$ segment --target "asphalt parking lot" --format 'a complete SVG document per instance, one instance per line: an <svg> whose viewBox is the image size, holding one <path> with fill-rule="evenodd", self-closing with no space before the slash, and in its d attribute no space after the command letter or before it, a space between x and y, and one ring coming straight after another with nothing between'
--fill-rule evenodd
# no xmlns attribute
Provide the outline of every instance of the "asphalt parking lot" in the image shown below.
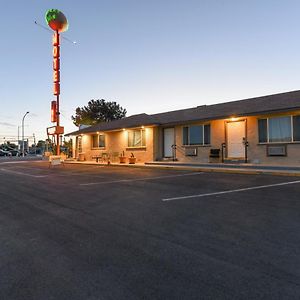
<svg viewBox="0 0 300 300"><path fill-rule="evenodd" d="M49 168L47 162L21 161L0 161L0 299L201 299L300 299L300 178L263 175L249 175L136 168L78 165L68 165Z"/></svg>

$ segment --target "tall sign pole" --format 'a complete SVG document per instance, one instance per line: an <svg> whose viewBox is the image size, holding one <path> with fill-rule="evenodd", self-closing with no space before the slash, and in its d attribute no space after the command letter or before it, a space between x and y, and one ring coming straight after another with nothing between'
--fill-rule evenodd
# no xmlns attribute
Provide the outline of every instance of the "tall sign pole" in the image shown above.
<svg viewBox="0 0 300 300"><path fill-rule="evenodd" d="M63 13L56 9L51 9L46 12L46 21L48 25L54 32L52 40L53 50L53 93L56 98L57 99L51 102L51 122L56 123L56 125L52 134L56 136L56 154L60 156L60 135L64 133L64 128L60 126L60 65L60 33L66 31L68 28L68 23L66 18Z"/></svg>
<svg viewBox="0 0 300 300"><path fill-rule="evenodd" d="M51 111L51 118L54 118L50 121L56 122L56 128L59 128L60 124L60 112L59 107L60 85L60 36L58 30L56 30L53 35L53 93L56 97L56 101L55 105L52 101L51 110L54 109L54 112ZM60 155L60 135L56 129L56 131L57 153L55 154Z"/></svg>

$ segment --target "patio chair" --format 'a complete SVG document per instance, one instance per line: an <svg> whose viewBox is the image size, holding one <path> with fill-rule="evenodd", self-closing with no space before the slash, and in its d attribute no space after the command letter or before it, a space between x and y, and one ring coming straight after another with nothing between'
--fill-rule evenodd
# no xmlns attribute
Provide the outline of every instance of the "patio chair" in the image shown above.
<svg viewBox="0 0 300 300"><path fill-rule="evenodd" d="M110 158L108 153L104 152L102 154L102 161L103 163L107 162L108 163L109 162L109 158Z"/></svg>
<svg viewBox="0 0 300 300"><path fill-rule="evenodd" d="M118 162L119 154L119 152L112 152L111 157L112 162Z"/></svg>

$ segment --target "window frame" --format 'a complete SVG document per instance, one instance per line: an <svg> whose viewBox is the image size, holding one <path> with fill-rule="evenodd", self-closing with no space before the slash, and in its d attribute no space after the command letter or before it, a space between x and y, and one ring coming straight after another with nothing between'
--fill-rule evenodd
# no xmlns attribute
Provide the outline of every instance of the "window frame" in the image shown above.
<svg viewBox="0 0 300 300"><path fill-rule="evenodd" d="M145 149L146 147L147 142L146 139L146 132L145 128L140 128L142 129L131 129L127 130L127 147L125 148L132 149ZM129 139L130 135L129 134L130 132L134 132L137 131L135 132L139 131L141 134L141 145L134 146L130 146ZM143 144L144 141L144 146Z"/></svg>
<svg viewBox="0 0 300 300"><path fill-rule="evenodd" d="M203 124L199 124L182 126L182 146L188 147L189 146L194 147L192 146L201 147L206 147L211 145L211 123L207 123ZM190 141L190 127L196 127L194 126L202 127L202 144L191 144ZM209 143L207 144L205 144L205 139L206 141L205 134L205 126L209 126ZM184 133L184 128L188 128L187 133L187 139L188 143L186 145L184 142L184 138L183 131Z"/></svg>
<svg viewBox="0 0 300 300"><path fill-rule="evenodd" d="M105 149L106 147L106 135L104 134L92 134L91 137L91 149ZM104 138L104 146L100 146L100 136L103 136ZM98 143L97 142L98 146L96 148L94 145L94 137L97 136L97 141Z"/></svg>
<svg viewBox="0 0 300 300"><path fill-rule="evenodd" d="M262 145L267 144L283 144L300 143L300 140L294 140L294 117L300 117L300 114L296 114L298 115L283 115L271 117L261 117L257 118L257 127L258 137L257 135L258 140L258 144ZM290 133L291 135L291 141L280 141L272 142L270 141L269 124L269 120L271 119L278 118L282 118L285 117L289 117L290 119L291 129ZM260 138L259 125L258 127L259 120L267 120L267 141L265 142L259 142Z"/></svg>

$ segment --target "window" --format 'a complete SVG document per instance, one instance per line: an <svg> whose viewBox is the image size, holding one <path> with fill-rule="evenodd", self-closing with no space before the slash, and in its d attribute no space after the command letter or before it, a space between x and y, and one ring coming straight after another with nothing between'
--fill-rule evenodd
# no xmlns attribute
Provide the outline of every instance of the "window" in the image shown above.
<svg viewBox="0 0 300 300"><path fill-rule="evenodd" d="M192 145L196 145L203 144L203 126L191 126L189 129L189 144Z"/></svg>
<svg viewBox="0 0 300 300"><path fill-rule="evenodd" d="M300 141L300 116L294 116L293 119L293 141Z"/></svg>
<svg viewBox="0 0 300 300"><path fill-rule="evenodd" d="M189 127L183 127L183 145L188 145L189 143L189 137L188 139L189 131Z"/></svg>
<svg viewBox="0 0 300 300"><path fill-rule="evenodd" d="M268 126L269 130L269 142L288 142L292 141L291 132L291 117L280 117L278 118L271 118L270 117Z"/></svg>
<svg viewBox="0 0 300 300"><path fill-rule="evenodd" d="M263 143L268 142L267 124L267 119L259 119L258 121L259 137L259 143Z"/></svg>
<svg viewBox="0 0 300 300"><path fill-rule="evenodd" d="M209 145L210 143L210 134L211 136L210 128L210 124L206 124L208 125L204 125L204 143L205 145Z"/></svg>
<svg viewBox="0 0 300 300"><path fill-rule="evenodd" d="M145 130L141 129L143 130L129 130L128 133L128 147L145 147L146 145Z"/></svg>
<svg viewBox="0 0 300 300"><path fill-rule="evenodd" d="M272 143L293 142L300 141L300 116L285 116L283 117L276 117L261 119L258 120L259 143Z"/></svg>
<svg viewBox="0 0 300 300"><path fill-rule="evenodd" d="M92 148L104 148L105 146L105 135L101 134L100 135L96 134L97 135L92 135Z"/></svg>
<svg viewBox="0 0 300 300"><path fill-rule="evenodd" d="M189 126L183 127L183 145L209 145L210 143L210 124L205 124L207 125L201 125Z"/></svg>

